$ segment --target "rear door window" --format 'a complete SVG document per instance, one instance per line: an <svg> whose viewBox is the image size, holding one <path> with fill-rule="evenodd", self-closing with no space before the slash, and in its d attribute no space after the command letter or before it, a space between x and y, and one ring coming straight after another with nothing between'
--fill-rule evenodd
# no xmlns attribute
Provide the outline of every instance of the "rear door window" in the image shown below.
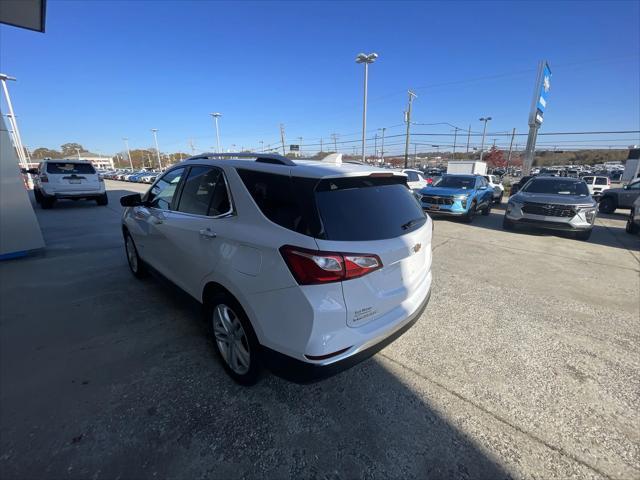
<svg viewBox="0 0 640 480"><path fill-rule="evenodd" d="M597 177L595 180L595 184L598 185L607 185L608 183L608 179L603 177Z"/></svg>
<svg viewBox="0 0 640 480"><path fill-rule="evenodd" d="M92 164L88 163L77 163L69 162L71 163L61 162L48 162L47 165L47 170L46 170L48 174L64 174L68 175L75 174L79 175L83 174L88 175L95 174L96 172Z"/></svg>
<svg viewBox="0 0 640 480"><path fill-rule="evenodd" d="M594 177L590 176L586 176L582 178L584 179L583 180L589 185L593 184Z"/></svg>
<svg viewBox="0 0 640 480"><path fill-rule="evenodd" d="M420 179L417 173L415 172L405 172L407 176L409 182L416 182L420 180Z"/></svg>
<svg viewBox="0 0 640 480"><path fill-rule="evenodd" d="M223 174L221 170L215 167L199 166L194 166L190 170L185 180L177 210L181 212L206 216L218 216L229 212L230 208L230 203Z"/></svg>

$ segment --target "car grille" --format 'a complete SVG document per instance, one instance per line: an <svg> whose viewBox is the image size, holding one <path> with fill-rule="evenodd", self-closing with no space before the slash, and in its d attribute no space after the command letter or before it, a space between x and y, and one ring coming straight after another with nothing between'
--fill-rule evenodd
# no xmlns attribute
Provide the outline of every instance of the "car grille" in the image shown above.
<svg viewBox="0 0 640 480"><path fill-rule="evenodd" d="M430 196L424 195L426 196L422 196L422 201L433 205L452 205L454 201L450 198L442 197Z"/></svg>
<svg viewBox="0 0 640 480"><path fill-rule="evenodd" d="M547 216L560 217L572 217L576 215L576 208L572 206L552 204L546 204L525 202L522 208L523 213Z"/></svg>

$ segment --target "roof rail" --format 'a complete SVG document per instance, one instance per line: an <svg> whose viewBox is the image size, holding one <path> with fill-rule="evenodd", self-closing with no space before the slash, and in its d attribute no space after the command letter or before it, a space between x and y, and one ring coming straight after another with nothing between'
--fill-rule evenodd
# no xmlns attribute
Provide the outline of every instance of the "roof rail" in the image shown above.
<svg viewBox="0 0 640 480"><path fill-rule="evenodd" d="M199 159L232 159L255 158L256 162L290 166L296 166L298 165L288 158L284 156L276 154L254 153L240 152L242 153L212 153L209 152L205 153L199 154L185 160L185 161Z"/></svg>

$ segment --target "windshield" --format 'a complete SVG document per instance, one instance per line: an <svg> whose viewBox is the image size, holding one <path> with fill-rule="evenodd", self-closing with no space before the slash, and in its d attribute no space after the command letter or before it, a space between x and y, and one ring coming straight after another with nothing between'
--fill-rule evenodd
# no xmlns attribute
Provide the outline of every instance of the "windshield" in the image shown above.
<svg viewBox="0 0 640 480"><path fill-rule="evenodd" d="M450 176L448 175L441 178L434 186L440 187L460 189L473 189L475 185L476 177L462 176Z"/></svg>
<svg viewBox="0 0 640 480"><path fill-rule="evenodd" d="M523 189L522 191L529 193L551 194L580 196L588 196L589 192L586 184L582 181L578 181L566 180L567 181L540 178L531 180Z"/></svg>

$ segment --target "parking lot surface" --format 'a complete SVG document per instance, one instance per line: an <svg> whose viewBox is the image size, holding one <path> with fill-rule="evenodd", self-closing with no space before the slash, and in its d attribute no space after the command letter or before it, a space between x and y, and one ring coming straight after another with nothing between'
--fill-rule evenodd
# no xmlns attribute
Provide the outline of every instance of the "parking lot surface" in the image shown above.
<svg viewBox="0 0 640 480"><path fill-rule="evenodd" d="M294 385L267 373L255 387L243 388L230 381L216 357L197 303L158 278L137 281L128 271L122 245L119 196L149 187L107 180L110 206L98 208L94 202L59 202L52 211L35 208L48 248L32 257L0 263L0 478L389 478L640 478L640 239L624 233L624 214L601 215L589 242L544 233L501 231L503 210L496 208L488 217L478 216L471 225L436 219L434 235L434 286L431 302L420 321L400 339L369 360L342 374L313 385Z"/></svg>

